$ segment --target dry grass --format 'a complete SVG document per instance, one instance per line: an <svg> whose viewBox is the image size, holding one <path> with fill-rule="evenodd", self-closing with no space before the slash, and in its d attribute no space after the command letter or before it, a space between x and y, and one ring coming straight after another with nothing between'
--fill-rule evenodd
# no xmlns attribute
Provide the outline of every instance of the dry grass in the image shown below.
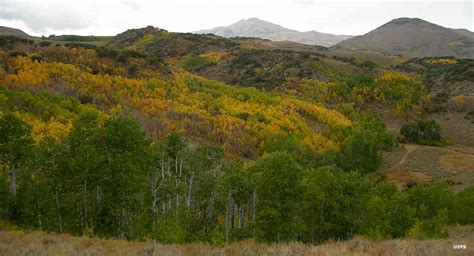
<svg viewBox="0 0 474 256"><path fill-rule="evenodd" d="M474 146L453 145L444 147L438 147L407 144L401 144L401 146L390 152L385 152L383 156L385 162L382 168L388 181L393 182L401 189L409 182L415 182L419 184L429 184L435 182L442 182L447 181L453 191L459 191L474 185Z"/></svg>
<svg viewBox="0 0 474 256"><path fill-rule="evenodd" d="M268 245L264 244L258 244L250 240L240 242L227 246L213 246L202 243L193 243L181 245L165 245L152 242L132 242L116 240L105 240L93 238L79 237L63 234L51 234L37 231L26 233L19 231L0 231L0 255L474 255L474 244L472 240L464 238L460 238L441 240L427 240L423 241L407 240L395 240L375 242L359 238L343 242L335 242L317 246L311 246L300 243L281 243ZM468 247L464 250L453 250L453 244L463 244Z"/></svg>
<svg viewBox="0 0 474 256"><path fill-rule="evenodd" d="M474 154L468 154L455 151L452 151L454 152L442 156L440 160L441 165L446 169L451 171L453 175L454 175L467 172L474 172Z"/></svg>
<svg viewBox="0 0 474 256"><path fill-rule="evenodd" d="M388 182L394 182L397 186L400 189L404 188L407 183L411 182L415 182L418 184L428 184L432 183L432 178L421 172L414 171L410 169L403 166L396 166L385 172L386 177Z"/></svg>

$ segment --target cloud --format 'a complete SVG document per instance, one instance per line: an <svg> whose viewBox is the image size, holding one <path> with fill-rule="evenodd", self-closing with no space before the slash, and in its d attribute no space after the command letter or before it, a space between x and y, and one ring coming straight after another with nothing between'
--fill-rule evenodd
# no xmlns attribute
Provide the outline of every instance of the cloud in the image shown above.
<svg viewBox="0 0 474 256"><path fill-rule="evenodd" d="M128 0L123 0L122 2L121 0L121 4L127 7L129 7L136 10L141 8L142 7L141 4L136 1Z"/></svg>
<svg viewBox="0 0 474 256"><path fill-rule="evenodd" d="M0 19L4 20L17 21L22 22L32 31L38 33L43 33L50 30L74 30L86 28L94 24L96 20L91 9L87 6L83 5L78 5L74 3L54 2L0 2Z"/></svg>

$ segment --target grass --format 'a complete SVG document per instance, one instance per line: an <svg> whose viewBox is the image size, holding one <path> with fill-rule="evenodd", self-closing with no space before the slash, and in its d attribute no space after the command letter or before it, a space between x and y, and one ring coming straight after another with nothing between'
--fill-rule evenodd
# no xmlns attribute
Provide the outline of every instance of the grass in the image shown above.
<svg viewBox="0 0 474 256"><path fill-rule="evenodd" d="M473 240L464 238L437 240L426 240L422 241L412 240L391 240L376 242L360 238L342 242L332 242L315 246L296 243L258 244L251 240L247 240L224 246L214 246L203 243L192 243L180 245L176 244L161 244L154 242L132 242L120 240L91 238L87 237L76 237L66 234L56 234L37 231L30 232L16 231L0 231L0 255L123 255L474 255L474 245ZM463 244L468 248L462 250L455 250L452 245Z"/></svg>

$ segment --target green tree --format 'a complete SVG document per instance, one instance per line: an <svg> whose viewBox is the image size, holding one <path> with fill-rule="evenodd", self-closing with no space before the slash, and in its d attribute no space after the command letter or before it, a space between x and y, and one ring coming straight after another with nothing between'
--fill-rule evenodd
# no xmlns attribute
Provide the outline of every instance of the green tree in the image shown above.
<svg viewBox="0 0 474 256"><path fill-rule="evenodd" d="M385 126L379 118L371 117L370 118L362 119L354 123L352 127L344 128L335 135L341 140L341 157L338 158L338 165L347 170L357 170L363 173L374 171L379 167L382 162L381 150L387 150L391 148L395 145L395 141L389 132L385 128Z"/></svg>
<svg viewBox="0 0 474 256"><path fill-rule="evenodd" d="M19 214L17 223L23 226L31 227L43 230L54 230L56 225L56 218L54 218L54 193L51 189L47 176L43 172L30 169L28 169L19 181L19 186L17 198L18 216Z"/></svg>
<svg viewBox="0 0 474 256"><path fill-rule="evenodd" d="M368 188L368 185L357 172L344 172L340 169L334 166L326 166L311 170L306 170L303 185L304 186L300 208L303 221L305 227L302 234L302 241L314 243L325 241L329 239L345 239L349 238L358 232L360 221L365 209L365 200L364 196Z"/></svg>
<svg viewBox="0 0 474 256"><path fill-rule="evenodd" d="M75 201L71 194L71 181L73 177L70 172L71 168L71 158L69 152L69 146L67 143L66 138L60 137L62 138L45 137L41 141L37 148L34 161L33 166L43 177L47 178L47 183L43 185L50 187L50 192L54 194L54 207L50 210L54 210L54 221L57 226L54 230L58 232L62 232L66 229L72 231L76 224L71 215L66 213L74 212L75 206L70 202Z"/></svg>
<svg viewBox="0 0 474 256"><path fill-rule="evenodd" d="M13 196L15 196L17 187L16 181L18 176L17 171L22 162L30 156L34 142L31 136L31 127L26 123L12 114L9 113L0 118L0 161L10 167L9 173L10 177L10 191Z"/></svg>
<svg viewBox="0 0 474 256"><path fill-rule="evenodd" d="M133 238L138 230L134 230L133 224L140 212L143 206L143 195L146 188L144 186L149 166L149 143L145 140L144 135L137 123L130 119L121 117L117 117L107 121L104 125L104 135L101 140L104 149L107 157L103 167L100 171L98 188L101 192L103 198L101 204L101 210L107 212L112 219L110 224L107 220L99 222L99 229L106 234L108 230L119 238Z"/></svg>
<svg viewBox="0 0 474 256"><path fill-rule="evenodd" d="M102 124L97 112L85 112L78 116L67 139L68 140L71 168L69 171L69 178L71 189L69 192L70 198L66 199L72 203L76 199L75 221L79 224L77 232L90 234L97 230L97 224L105 222L111 222L111 218L107 212L103 212L103 207L106 202L103 197L101 181L107 177L103 170L105 161L108 159L105 150L104 145L101 141L101 129ZM111 233L103 233L97 232L101 235L106 235ZM108 226L112 223L107 223Z"/></svg>
<svg viewBox="0 0 474 256"><path fill-rule="evenodd" d="M461 224L474 224L474 186L467 188L462 191L458 193L454 196L454 200L450 214L452 221Z"/></svg>
<svg viewBox="0 0 474 256"><path fill-rule="evenodd" d="M245 212L249 217L248 213L252 213L251 217L247 220L253 224L254 220L255 210L252 208L253 204L253 197L254 187L251 180L250 173L244 167L244 163L240 160L236 160L226 165L223 169L223 176L221 180L222 186L222 195L225 206L225 238L227 243L234 240L234 238L239 239L247 235L250 235L250 230L245 228Z"/></svg>
<svg viewBox="0 0 474 256"><path fill-rule="evenodd" d="M425 121L421 120L417 122L410 122L401 126L400 132L404 137L407 142L412 142L424 145L433 145L438 146L446 144L446 141L442 138L441 133L441 129L439 125L433 120L429 120Z"/></svg>
<svg viewBox="0 0 474 256"><path fill-rule="evenodd" d="M448 234L447 228L448 220L448 210L451 206L451 202L453 201L452 193L447 188L446 184L439 184L435 185L418 185L411 188L406 191L408 198L408 203L415 209L416 222L409 232L412 237L424 239L427 238L439 238L446 237Z"/></svg>
<svg viewBox="0 0 474 256"><path fill-rule="evenodd" d="M4 175L0 174L0 202L2 202L0 205L0 228L6 223L8 222L10 216L11 204L11 196L8 189L8 185L6 179L2 176Z"/></svg>
<svg viewBox="0 0 474 256"><path fill-rule="evenodd" d="M418 124L414 122L410 122L401 126L400 132L405 138L407 141L408 142L417 142L418 140L420 131L419 130Z"/></svg>
<svg viewBox="0 0 474 256"><path fill-rule="evenodd" d="M415 214L414 210L410 205L405 194L398 192L396 186L391 183L381 182L372 186L366 195L367 199L365 207L365 213L363 216L359 233L368 235L372 239L386 239L404 237L415 222Z"/></svg>
<svg viewBox="0 0 474 256"><path fill-rule="evenodd" d="M256 176L257 202L256 216L257 234L258 238L268 241L283 241L296 240L299 227L299 223L297 215L299 199L301 192L301 186L302 170L289 154L284 152L277 152L260 159L252 169Z"/></svg>

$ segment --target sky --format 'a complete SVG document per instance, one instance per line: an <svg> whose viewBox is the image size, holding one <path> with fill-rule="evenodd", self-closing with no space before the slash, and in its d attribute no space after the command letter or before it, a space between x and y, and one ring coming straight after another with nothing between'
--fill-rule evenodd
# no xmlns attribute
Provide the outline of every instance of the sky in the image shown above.
<svg viewBox="0 0 474 256"><path fill-rule="evenodd" d="M189 32L229 25L243 19L255 17L281 25L287 28L303 31L313 30L326 33L356 35L364 34L395 18L404 17L417 17L447 27L474 30L474 0L417 0L413 1L389 0L365 0L361 1L349 0L193 0L81 0L31 0L27 1L15 0L0 0L0 26L14 27L36 36L53 34L102 35L114 35L131 28L138 28L150 25L175 32Z"/></svg>

